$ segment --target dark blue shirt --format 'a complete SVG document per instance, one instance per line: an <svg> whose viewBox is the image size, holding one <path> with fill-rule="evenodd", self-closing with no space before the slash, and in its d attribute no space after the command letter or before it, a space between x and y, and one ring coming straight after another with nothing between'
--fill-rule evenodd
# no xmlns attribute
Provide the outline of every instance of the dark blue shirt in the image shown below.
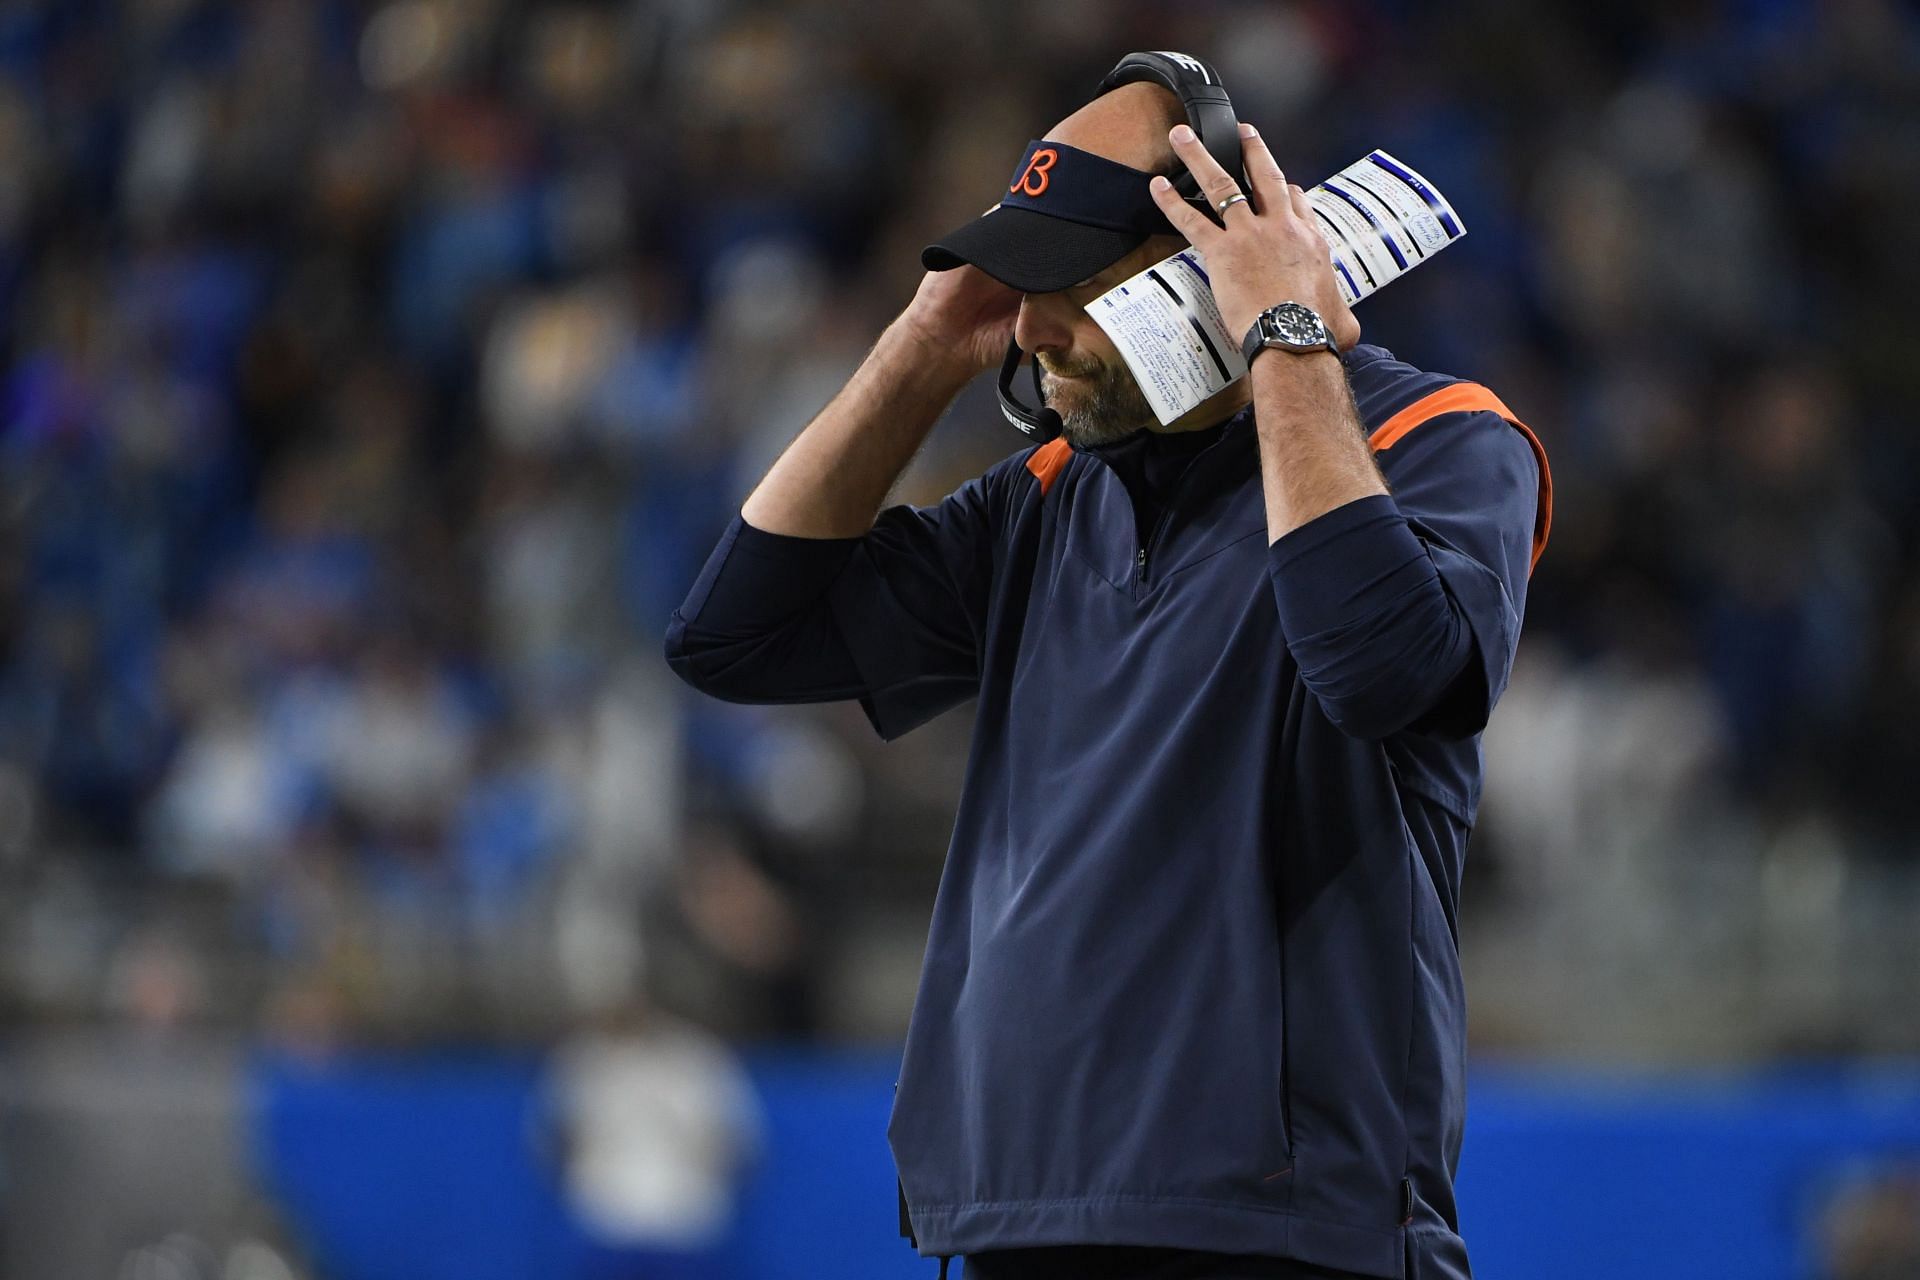
<svg viewBox="0 0 1920 1280"><path fill-rule="evenodd" d="M1348 502L1268 544L1252 411L1234 417L1180 471L1150 527L1108 462L1059 442L1013 455L930 508L889 507L860 539L776 537L735 520L669 626L668 661L698 689L741 702L859 699L880 735L890 739L973 697L977 723L888 1130L921 1253L936 1256L1045 1245L1134 1245L1272 1256L1376 1276L1466 1277L1452 1187L1463 1125L1464 1014L1454 922L1464 853L1481 790L1480 730L1506 682L1550 508L1550 480L1536 440L1489 392L1360 346L1345 358L1355 400L1391 493Z"/></svg>

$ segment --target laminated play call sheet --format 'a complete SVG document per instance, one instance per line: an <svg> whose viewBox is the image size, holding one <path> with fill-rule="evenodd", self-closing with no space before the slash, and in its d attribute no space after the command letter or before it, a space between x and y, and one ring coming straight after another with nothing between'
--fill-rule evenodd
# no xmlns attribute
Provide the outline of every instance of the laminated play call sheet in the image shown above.
<svg viewBox="0 0 1920 1280"><path fill-rule="evenodd" d="M1087 312L1114 342L1163 426L1172 422L1247 372L1239 351L1242 334L1228 335L1210 288L1203 254L1190 247L1123 282L1086 305ZM1454 208L1431 183L1384 151L1376 150L1305 193L1328 246L1335 277L1345 301L1352 306L1466 234Z"/></svg>

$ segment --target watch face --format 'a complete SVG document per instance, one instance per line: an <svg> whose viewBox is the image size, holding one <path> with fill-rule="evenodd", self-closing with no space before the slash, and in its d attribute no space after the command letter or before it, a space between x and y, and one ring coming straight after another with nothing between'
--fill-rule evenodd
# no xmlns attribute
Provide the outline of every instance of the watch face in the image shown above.
<svg viewBox="0 0 1920 1280"><path fill-rule="evenodd" d="M1298 303L1285 302L1269 310L1270 329L1274 337L1290 346L1301 347L1323 346L1326 341L1326 331L1320 318L1310 309Z"/></svg>

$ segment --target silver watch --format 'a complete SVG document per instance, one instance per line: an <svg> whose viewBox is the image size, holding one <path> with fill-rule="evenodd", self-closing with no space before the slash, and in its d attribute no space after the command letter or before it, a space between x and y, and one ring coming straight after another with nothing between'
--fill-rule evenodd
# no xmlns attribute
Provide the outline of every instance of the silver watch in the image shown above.
<svg viewBox="0 0 1920 1280"><path fill-rule="evenodd" d="M1339 350L1322 318L1313 309L1289 299L1261 312L1243 339L1241 350L1248 365L1263 349L1274 348L1303 354L1327 349L1338 357Z"/></svg>

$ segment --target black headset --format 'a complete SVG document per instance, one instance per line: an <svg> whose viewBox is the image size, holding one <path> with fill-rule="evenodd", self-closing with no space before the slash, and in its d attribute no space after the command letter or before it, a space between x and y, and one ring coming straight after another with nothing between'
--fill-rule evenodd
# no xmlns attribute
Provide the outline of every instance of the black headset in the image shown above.
<svg viewBox="0 0 1920 1280"><path fill-rule="evenodd" d="M1181 52L1134 52L1122 59L1101 81L1094 99L1127 83L1145 81L1159 84L1179 96L1190 126L1215 161L1247 190L1236 114L1216 72L1208 63ZM1038 409L1029 409L1016 398L1013 383L1024 353L1016 341L1010 341L997 384L999 403L1004 416L1014 427L1041 444L1057 438L1064 429L1059 413L1045 405L1038 359L1030 365ZM1194 175L1183 168L1173 179L1176 192L1217 220Z"/></svg>

